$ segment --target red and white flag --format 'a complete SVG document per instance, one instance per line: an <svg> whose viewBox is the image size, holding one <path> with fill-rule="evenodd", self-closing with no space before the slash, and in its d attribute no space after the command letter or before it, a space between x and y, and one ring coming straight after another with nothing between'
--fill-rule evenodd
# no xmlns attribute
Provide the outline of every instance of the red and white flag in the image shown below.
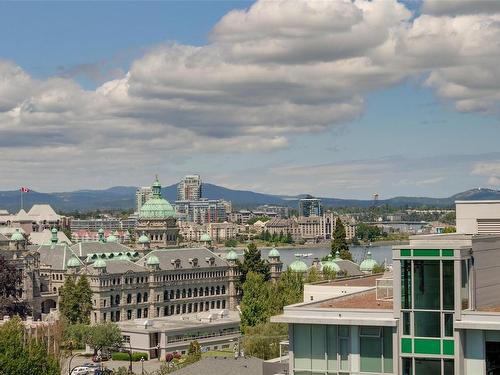
<svg viewBox="0 0 500 375"><path fill-rule="evenodd" d="M23 194L24 193L30 192L30 189L26 187L21 187L20 190Z"/></svg>

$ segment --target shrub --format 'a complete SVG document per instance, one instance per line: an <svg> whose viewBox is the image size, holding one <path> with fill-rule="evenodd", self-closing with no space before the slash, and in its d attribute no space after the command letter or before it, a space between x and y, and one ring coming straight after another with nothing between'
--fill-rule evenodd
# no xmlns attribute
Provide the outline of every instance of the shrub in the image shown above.
<svg viewBox="0 0 500 375"><path fill-rule="evenodd" d="M129 361L130 357L128 352L116 352L112 353L112 359L114 360L125 361ZM143 356L145 360L148 360L148 354L144 352L136 352L132 353L132 361L136 362L140 361Z"/></svg>

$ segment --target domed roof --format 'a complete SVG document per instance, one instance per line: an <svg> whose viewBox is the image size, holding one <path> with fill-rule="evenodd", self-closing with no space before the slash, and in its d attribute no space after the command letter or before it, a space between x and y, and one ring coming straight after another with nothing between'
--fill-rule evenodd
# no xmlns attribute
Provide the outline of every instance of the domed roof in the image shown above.
<svg viewBox="0 0 500 375"><path fill-rule="evenodd" d="M52 235L53 234L57 234L58 232L57 228L53 227L51 230Z"/></svg>
<svg viewBox="0 0 500 375"><path fill-rule="evenodd" d="M322 270L324 270L328 269L337 273L341 271L340 267L338 265L333 259L331 255L329 255L327 261L321 263L322 267Z"/></svg>
<svg viewBox="0 0 500 375"><path fill-rule="evenodd" d="M19 228L16 228L16 230L12 235L10 240L13 241L24 241L25 239L23 235L19 230Z"/></svg>
<svg viewBox="0 0 500 375"><path fill-rule="evenodd" d="M74 256L72 256L67 262L67 267L70 268L76 268L81 266L81 264L79 260Z"/></svg>
<svg viewBox="0 0 500 375"><path fill-rule="evenodd" d="M232 250L228 252L225 257L226 260L237 260L238 258L238 257L237 253L233 250Z"/></svg>
<svg viewBox="0 0 500 375"><path fill-rule="evenodd" d="M109 243L117 242L117 238L113 233L111 234L106 238L106 242L111 242Z"/></svg>
<svg viewBox="0 0 500 375"><path fill-rule="evenodd" d="M278 250L274 247L270 250L270 251L268 255L269 258L276 258L280 257L280 254Z"/></svg>
<svg viewBox="0 0 500 375"><path fill-rule="evenodd" d="M130 260L128 255L125 253L124 253L120 255L115 259L120 260Z"/></svg>
<svg viewBox="0 0 500 375"><path fill-rule="evenodd" d="M100 228L98 231L99 234L103 234L104 232L103 228Z"/></svg>
<svg viewBox="0 0 500 375"><path fill-rule="evenodd" d="M366 257L360 265L360 270L363 272L372 272L374 267L379 265L378 264L373 258L372 260L372 254L369 250Z"/></svg>
<svg viewBox="0 0 500 375"><path fill-rule="evenodd" d="M306 263L296 257L296 258L288 267L291 271L295 272L299 272L302 273L307 272L308 268Z"/></svg>
<svg viewBox="0 0 500 375"><path fill-rule="evenodd" d="M100 258L98 259L93 263L93 267L96 268L104 268L106 267L106 263L104 259Z"/></svg>
<svg viewBox="0 0 500 375"><path fill-rule="evenodd" d="M340 260L341 259L340 254L341 253L337 250L335 254L335 259L339 259Z"/></svg>
<svg viewBox="0 0 500 375"><path fill-rule="evenodd" d="M204 242L208 242L211 241L211 238L209 234L207 233L203 233L200 237L200 241Z"/></svg>
<svg viewBox="0 0 500 375"><path fill-rule="evenodd" d="M175 211L171 204L166 200L162 198L161 193L161 186L157 177L152 186L152 197L148 200L145 203L141 208L139 214L139 219L164 219L175 216Z"/></svg>
<svg viewBox="0 0 500 375"><path fill-rule="evenodd" d="M147 260L147 265L159 265L160 263L160 262L157 256L153 254L149 256Z"/></svg>
<svg viewBox="0 0 500 375"><path fill-rule="evenodd" d="M140 244L145 244L150 242L149 237L143 232L141 236L139 237L138 242Z"/></svg>

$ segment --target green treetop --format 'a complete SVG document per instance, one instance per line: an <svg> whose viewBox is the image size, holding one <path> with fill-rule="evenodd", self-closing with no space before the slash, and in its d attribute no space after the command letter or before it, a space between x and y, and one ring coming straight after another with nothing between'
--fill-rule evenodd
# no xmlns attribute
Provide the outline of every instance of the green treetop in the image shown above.
<svg viewBox="0 0 500 375"><path fill-rule="evenodd" d="M245 281L248 273L251 272L256 273L261 275L265 281L270 280L270 268L268 262L261 257L261 252L254 243L249 243L247 250L244 254L243 262L238 261L238 266L240 273L240 282L242 286Z"/></svg>
<svg viewBox="0 0 500 375"><path fill-rule="evenodd" d="M352 255L349 250L346 239L346 233L345 228L340 218L336 218L335 227L333 235L333 239L331 243L331 253L334 257L337 251L338 251L340 255L341 259L352 260Z"/></svg>
<svg viewBox="0 0 500 375"><path fill-rule="evenodd" d="M75 284L75 278L70 275L66 279L60 290L60 303L59 310L63 317L71 324L75 324L79 323L88 324L90 321L90 314L92 306L91 297L92 299L92 293L88 279L85 275L80 276L79 280Z"/></svg>

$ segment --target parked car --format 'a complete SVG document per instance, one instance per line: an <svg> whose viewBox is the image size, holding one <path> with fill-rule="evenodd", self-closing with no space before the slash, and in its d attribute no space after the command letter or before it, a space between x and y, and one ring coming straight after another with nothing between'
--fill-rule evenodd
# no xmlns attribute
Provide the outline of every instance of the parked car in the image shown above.
<svg viewBox="0 0 500 375"><path fill-rule="evenodd" d="M84 366L77 366L79 367L75 367L71 372L71 375L94 375L96 370L96 367Z"/></svg>

